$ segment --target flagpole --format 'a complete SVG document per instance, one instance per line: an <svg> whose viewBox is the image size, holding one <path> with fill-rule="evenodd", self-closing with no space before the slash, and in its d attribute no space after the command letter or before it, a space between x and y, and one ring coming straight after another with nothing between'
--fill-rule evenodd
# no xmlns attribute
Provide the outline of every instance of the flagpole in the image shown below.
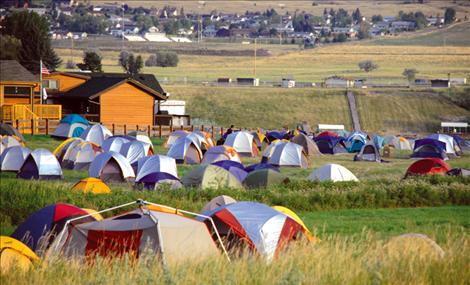
<svg viewBox="0 0 470 285"><path fill-rule="evenodd" d="M42 70L43 68L42 59L40 59L40 86L39 84L40 88L40 104L42 105L43 98L43 94L42 77Z"/></svg>

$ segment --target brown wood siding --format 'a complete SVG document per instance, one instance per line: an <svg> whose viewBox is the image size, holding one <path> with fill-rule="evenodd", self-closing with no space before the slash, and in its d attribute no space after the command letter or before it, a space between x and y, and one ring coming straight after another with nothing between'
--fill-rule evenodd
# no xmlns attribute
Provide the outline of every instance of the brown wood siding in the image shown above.
<svg viewBox="0 0 470 285"><path fill-rule="evenodd" d="M4 104L24 104L29 105L30 103L30 98L22 97L24 98L16 97L6 97L4 100ZM35 98L34 104L39 104L40 102L41 101L37 98Z"/></svg>
<svg viewBox="0 0 470 285"><path fill-rule="evenodd" d="M61 92L65 92L82 84L87 81L84 79L82 79L61 74L53 74L49 75L45 75L43 78L44 80L49 79L54 79L58 80L59 90L57 91Z"/></svg>
<svg viewBox="0 0 470 285"><path fill-rule="evenodd" d="M145 126L153 124L154 109L154 97L129 83L123 83L102 94L100 97L100 121L105 124L126 124L130 126L140 125Z"/></svg>

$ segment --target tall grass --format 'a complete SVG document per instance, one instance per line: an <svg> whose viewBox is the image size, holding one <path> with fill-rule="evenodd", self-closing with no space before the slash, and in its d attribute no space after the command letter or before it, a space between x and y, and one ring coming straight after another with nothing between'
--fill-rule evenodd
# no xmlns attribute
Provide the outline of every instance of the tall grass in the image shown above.
<svg viewBox="0 0 470 285"><path fill-rule="evenodd" d="M53 284L59 282L66 284L240 284L468 284L470 277L468 266L470 262L470 243L469 236L463 232L456 230L445 232L446 239L439 244L445 252L444 258L438 258L433 252L412 247L405 251L400 247L390 248L386 246L388 240L382 240L370 233L364 232L358 240L332 235L325 238L319 243L315 244L296 243L291 246L270 263L259 256L246 254L230 263L223 257L190 263L169 264L168 270L163 270L160 261L156 258L147 256L135 262L126 258L111 260L100 259L90 264L84 264L59 258L39 264L27 273L11 272L1 275L0 280L2 284Z"/></svg>

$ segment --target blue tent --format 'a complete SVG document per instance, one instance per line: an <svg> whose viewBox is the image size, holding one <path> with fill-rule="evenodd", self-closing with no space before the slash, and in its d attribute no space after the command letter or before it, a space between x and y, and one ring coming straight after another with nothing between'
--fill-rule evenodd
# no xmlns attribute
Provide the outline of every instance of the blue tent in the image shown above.
<svg viewBox="0 0 470 285"><path fill-rule="evenodd" d="M89 122L81 116L76 114L72 114L63 118L53 134L53 136L58 137L66 138L75 137L80 137L84 130L89 126Z"/></svg>
<svg viewBox="0 0 470 285"><path fill-rule="evenodd" d="M425 139L421 139L415 141L413 153L411 156L413 158L439 158L444 160L449 159L445 152L446 144L438 140L434 139L427 138Z"/></svg>
<svg viewBox="0 0 470 285"><path fill-rule="evenodd" d="M345 153L347 152L345 148L344 142L344 138L327 135L323 135L321 136L313 138L322 154L330 154Z"/></svg>
<svg viewBox="0 0 470 285"><path fill-rule="evenodd" d="M385 144L385 140L384 137L377 135L376 134L373 138L373 141L375 145L379 150L383 148Z"/></svg>
<svg viewBox="0 0 470 285"><path fill-rule="evenodd" d="M212 164L223 168L231 173L241 182L245 179L248 173L247 172L242 164L238 162L229 160L221 160L223 161L219 161L212 163Z"/></svg>
<svg viewBox="0 0 470 285"><path fill-rule="evenodd" d="M362 148L367 142L367 134L361 131L356 131L352 133L351 133L349 137L347 138L346 143L348 152L352 153L355 152L359 152Z"/></svg>

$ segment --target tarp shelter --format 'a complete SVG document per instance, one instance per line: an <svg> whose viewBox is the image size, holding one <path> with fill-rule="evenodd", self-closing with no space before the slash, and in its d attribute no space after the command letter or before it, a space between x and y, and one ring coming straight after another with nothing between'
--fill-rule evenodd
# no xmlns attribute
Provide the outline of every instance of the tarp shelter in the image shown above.
<svg viewBox="0 0 470 285"><path fill-rule="evenodd" d="M240 163L241 161L239 156L237 152L234 148L224 145L218 145L220 146L215 146L210 148L209 150L205 152L203 159L201 163L204 164L210 164L214 162L220 161L227 160L235 161Z"/></svg>
<svg viewBox="0 0 470 285"><path fill-rule="evenodd" d="M63 156L61 165L66 168L72 169L79 170L87 169L91 163L100 152L101 154L101 147L100 147L92 142L80 141L76 140L69 145Z"/></svg>
<svg viewBox="0 0 470 285"><path fill-rule="evenodd" d="M177 131L173 131L169 136L164 146L167 148L171 148L171 147L178 139L179 138L183 136L183 137L188 135L189 133L188 131L182 130L175 130Z"/></svg>
<svg viewBox="0 0 470 285"><path fill-rule="evenodd" d="M413 152L411 156L413 158L437 158L445 160L449 159L445 151L446 144L438 140L428 138L426 139L415 140L414 148Z"/></svg>
<svg viewBox="0 0 470 285"><path fill-rule="evenodd" d="M322 155L316 143L310 138L306 135L302 133L301 133L291 139L292 142L297 144L303 147L303 150L306 155L311 156L320 156Z"/></svg>
<svg viewBox="0 0 470 285"><path fill-rule="evenodd" d="M22 242L35 252L46 249L52 242L56 236L63 228L67 220L88 214L82 209L72 205L63 203L57 203L45 207L32 214L21 224L17 228L11 236L12 237ZM75 224L89 222L96 219L89 217L78 220L72 224Z"/></svg>
<svg viewBox="0 0 470 285"><path fill-rule="evenodd" d="M196 187L204 189L207 188L219 189L220 188L232 188L239 189L243 188L241 183L235 176L225 169L221 167L213 165L202 165L195 168L189 172L182 178L182 182L184 186L189 187Z"/></svg>
<svg viewBox="0 0 470 285"><path fill-rule="evenodd" d="M304 232L310 241L315 241L317 240L310 231L305 224L301 218L293 211L286 207L282 206L273 206L272 208L288 216L293 219L298 223L301 225L304 230Z"/></svg>
<svg viewBox="0 0 470 285"><path fill-rule="evenodd" d="M27 148L20 146L14 146L12 147L6 148L0 156L0 161L1 171L11 171L15 172L19 171L24 162L28 156L31 152L31 150Z"/></svg>
<svg viewBox="0 0 470 285"><path fill-rule="evenodd" d="M124 137L118 136L114 136L106 139L101 146L104 152L108 152L112 151L120 153L122 146L127 143L131 141L130 140Z"/></svg>
<svg viewBox="0 0 470 285"><path fill-rule="evenodd" d="M334 182L347 181L359 181L355 175L350 171L346 168L340 165L336 164L327 164L315 170L309 175L308 179L312 181L317 181L315 180L324 181L330 181Z"/></svg>
<svg viewBox="0 0 470 285"><path fill-rule="evenodd" d="M259 169L253 171L249 173L243 182L248 188L254 188L267 187L272 185L281 184L285 184L289 182L289 178L277 171L270 169Z"/></svg>
<svg viewBox="0 0 470 285"><path fill-rule="evenodd" d="M100 146L101 146L106 139L112 136L112 133L104 126L100 124L90 125L82 134L81 137L83 140L92 142Z"/></svg>
<svg viewBox="0 0 470 285"><path fill-rule="evenodd" d="M52 136L56 137L61 138L80 137L84 131L89 125L89 123L86 119L79 115L75 114L71 114L63 118L55 130Z"/></svg>
<svg viewBox="0 0 470 285"><path fill-rule="evenodd" d="M229 196L225 195L221 195L214 198L207 203L201 211L201 213L212 211L221 206L230 204L238 202L235 199Z"/></svg>
<svg viewBox="0 0 470 285"><path fill-rule="evenodd" d="M177 177L165 172L152 172L147 174L138 180L136 180L136 187L139 187L142 183L145 189L152 190L156 190L160 187L165 185L169 185L171 190L179 189L183 187L183 185Z"/></svg>
<svg viewBox="0 0 470 285"><path fill-rule="evenodd" d="M36 149L29 154L17 174L17 178L30 179L43 179L47 180L62 179L63 177L63 173L59 162L55 156L48 150L44 149Z"/></svg>
<svg viewBox="0 0 470 285"><path fill-rule="evenodd" d="M380 153L375 144L373 141L370 141L364 145L361 149L359 153L354 156L354 161L366 161L377 162L381 162L381 158Z"/></svg>
<svg viewBox="0 0 470 285"><path fill-rule="evenodd" d="M129 163L125 157L118 153L114 152L106 152L98 155L89 166L89 176L91 177L98 178L105 182L123 182L131 179L135 177L134 171Z"/></svg>
<svg viewBox="0 0 470 285"><path fill-rule="evenodd" d="M245 179L248 173L247 172L242 164L238 162L229 160L221 160L223 161L218 161L211 164L213 165L221 167L225 169L231 173L241 182Z"/></svg>
<svg viewBox="0 0 470 285"><path fill-rule="evenodd" d="M19 138L21 142L25 142L25 140L21 133L15 128L11 125L3 123L0 123L0 135L3 136L15 136Z"/></svg>
<svg viewBox="0 0 470 285"><path fill-rule="evenodd" d="M119 257L125 254L138 258L146 253L162 257L168 262L184 262L216 257L220 254L206 226L203 222L176 214L154 211L142 208L103 220L74 226L70 228L70 233L61 240L58 244L61 254L67 257L85 258L89 259L97 256L110 258Z"/></svg>
<svg viewBox="0 0 470 285"><path fill-rule="evenodd" d="M170 174L177 178L178 176L176 162L174 158L162 155L155 155L153 156L149 156L140 158L137 162L137 168L136 181L138 181L145 176L151 173L156 172L162 172Z"/></svg>
<svg viewBox="0 0 470 285"><path fill-rule="evenodd" d="M104 182L97 178L88 177L88 178L81 179L80 181L75 184L72 188L72 190L78 191L86 193L90 192L96 194L106 194L111 193L111 190Z"/></svg>
<svg viewBox="0 0 470 285"><path fill-rule="evenodd" d="M175 159L177 163L195 164L199 164L201 162L203 154L198 144L192 139L186 136L182 136L175 141L172 145L168 151L167 156L171 157Z"/></svg>
<svg viewBox="0 0 470 285"><path fill-rule="evenodd" d="M285 143L280 143L276 145L271 156L268 160L270 164L281 167L295 167L308 168L308 159L303 152L303 148L299 145L291 142L287 142Z"/></svg>
<svg viewBox="0 0 470 285"><path fill-rule="evenodd" d="M252 202L237 202L219 207L212 211L203 213L212 217L217 229L221 235L227 236L228 240L238 241L246 246L250 249L263 255L269 260L276 256L281 250L291 242L303 235L304 231L302 226L293 219L286 215L263 204ZM237 249L232 247L238 243L233 242L227 245L229 249Z"/></svg>
<svg viewBox="0 0 470 285"><path fill-rule="evenodd" d="M449 155L460 155L461 151L459 146L455 141L453 137L448 135L442 134L432 134L427 137L427 138L434 139L439 141L445 143L445 152Z"/></svg>
<svg viewBox="0 0 470 285"><path fill-rule="evenodd" d="M228 135L224 143L226 145L231 147L235 149L240 156L245 156L254 157L258 156L259 152L253 136L250 133L242 131L238 131Z"/></svg>
<svg viewBox="0 0 470 285"><path fill-rule="evenodd" d="M410 165L406 172L405 177L410 176L422 175L445 174L452 168L442 160L437 158L427 158L416 161Z"/></svg>
<svg viewBox="0 0 470 285"><path fill-rule="evenodd" d="M323 136L318 136L313 139L316 143L319 149L322 154L333 154L346 153L347 151L344 144L344 139L341 137L337 136L321 135Z"/></svg>
<svg viewBox="0 0 470 285"><path fill-rule="evenodd" d="M39 261L39 257L28 247L21 242L16 239L6 236L0 236L0 271L2 275L15 268L16 268L22 271L28 271L34 263Z"/></svg>
<svg viewBox="0 0 470 285"><path fill-rule="evenodd" d="M136 141L131 141L122 145L120 152L129 162L132 165L138 161L138 159L142 158L146 156L148 152L149 146L148 144L135 140Z"/></svg>

